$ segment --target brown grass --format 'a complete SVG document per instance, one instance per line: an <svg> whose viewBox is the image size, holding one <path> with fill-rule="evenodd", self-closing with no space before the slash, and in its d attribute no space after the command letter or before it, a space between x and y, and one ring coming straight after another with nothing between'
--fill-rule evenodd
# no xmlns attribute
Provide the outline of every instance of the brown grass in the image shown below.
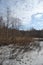
<svg viewBox="0 0 43 65"><path fill-rule="evenodd" d="M31 42L35 40L33 38L35 37L33 35L29 35L29 32L24 31L26 32L23 31L19 31L14 29L12 30L13 29L8 29L6 27L0 28L0 45L10 44L21 45L27 45ZM32 32L32 34L33 34L33 33Z"/></svg>
<svg viewBox="0 0 43 65"><path fill-rule="evenodd" d="M8 29L6 28L1 28L0 31L0 44L4 44L2 45L7 44L12 44L23 45L31 42L32 40L32 38L30 37L23 36L20 31Z"/></svg>

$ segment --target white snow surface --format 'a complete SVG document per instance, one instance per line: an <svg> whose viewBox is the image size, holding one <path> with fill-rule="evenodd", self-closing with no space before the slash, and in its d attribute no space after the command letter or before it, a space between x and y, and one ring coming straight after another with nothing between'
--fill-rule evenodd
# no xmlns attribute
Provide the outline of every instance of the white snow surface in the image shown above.
<svg viewBox="0 0 43 65"><path fill-rule="evenodd" d="M29 50L27 51L25 53L23 48L17 48L13 45L0 46L0 65L43 65L43 41L40 41L39 43L41 47L41 50L40 48L36 48L32 50L27 49Z"/></svg>

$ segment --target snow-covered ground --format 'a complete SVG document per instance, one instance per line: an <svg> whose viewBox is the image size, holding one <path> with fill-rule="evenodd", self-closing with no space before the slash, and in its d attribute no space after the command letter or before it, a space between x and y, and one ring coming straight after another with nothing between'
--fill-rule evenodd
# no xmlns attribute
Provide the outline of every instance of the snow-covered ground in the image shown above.
<svg viewBox="0 0 43 65"><path fill-rule="evenodd" d="M19 48L18 46L18 48L13 45L4 46L0 46L0 65L43 65L43 41L37 42L36 40L35 43L39 43L41 45L39 47L35 47L31 46L30 48L32 48L32 47L34 48L29 50L29 48L21 48L23 47Z"/></svg>

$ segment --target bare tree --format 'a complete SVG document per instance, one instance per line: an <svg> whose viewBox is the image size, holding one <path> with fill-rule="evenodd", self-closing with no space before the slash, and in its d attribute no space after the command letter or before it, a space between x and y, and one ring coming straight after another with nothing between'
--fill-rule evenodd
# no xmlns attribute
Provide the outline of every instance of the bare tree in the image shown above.
<svg viewBox="0 0 43 65"><path fill-rule="evenodd" d="M8 6L7 9L7 29L9 25L9 21L10 17L9 18L10 14L10 10Z"/></svg>
<svg viewBox="0 0 43 65"><path fill-rule="evenodd" d="M21 26L21 21L18 17L15 22L15 27L18 31Z"/></svg>
<svg viewBox="0 0 43 65"><path fill-rule="evenodd" d="M21 26L21 20L18 18L16 18L12 17L12 28L19 30L19 29Z"/></svg>
<svg viewBox="0 0 43 65"><path fill-rule="evenodd" d="M6 11L7 15L7 38L6 36L8 42L8 36L9 32L8 31L9 24L10 14L10 10L8 6L7 9L7 13Z"/></svg>
<svg viewBox="0 0 43 65"><path fill-rule="evenodd" d="M0 16L0 27L2 27L3 18L4 17Z"/></svg>
<svg viewBox="0 0 43 65"><path fill-rule="evenodd" d="M11 18L12 30L12 42L13 44L15 39L16 40L15 38L14 29L19 30L19 28L21 25L21 20L18 18L11 17L13 18Z"/></svg>

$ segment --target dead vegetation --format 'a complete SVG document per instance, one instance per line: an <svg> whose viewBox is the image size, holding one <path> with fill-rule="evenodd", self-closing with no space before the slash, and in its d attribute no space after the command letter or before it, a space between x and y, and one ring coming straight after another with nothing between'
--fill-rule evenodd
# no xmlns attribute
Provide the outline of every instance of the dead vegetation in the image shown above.
<svg viewBox="0 0 43 65"><path fill-rule="evenodd" d="M8 44L15 44L20 45L24 45L24 43L27 44L31 42L32 40L32 38L31 37L27 37L24 35L22 34L24 33L20 33L22 32L14 29L1 28L0 29L0 44L5 44L3 45Z"/></svg>
<svg viewBox="0 0 43 65"><path fill-rule="evenodd" d="M2 27L2 28L0 28L0 45L6 45L6 44L25 45L26 46L26 45L29 45L30 42L33 42L35 39L34 38L41 38L38 36L39 32L38 31L20 31L20 30L10 29L11 28L7 29L7 27ZM38 33L37 32L38 32ZM37 33L37 34L36 33Z"/></svg>

